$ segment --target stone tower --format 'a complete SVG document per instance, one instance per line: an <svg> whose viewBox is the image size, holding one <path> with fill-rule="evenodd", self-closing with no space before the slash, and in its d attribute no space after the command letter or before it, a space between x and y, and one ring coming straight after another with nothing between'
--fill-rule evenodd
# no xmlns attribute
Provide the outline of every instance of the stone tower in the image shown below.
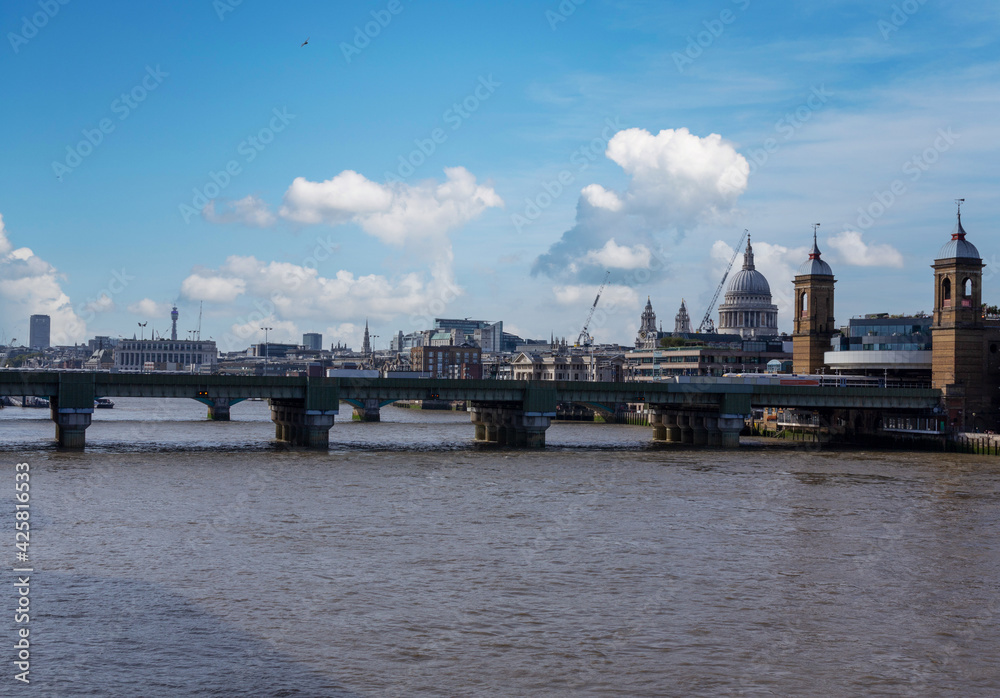
<svg viewBox="0 0 1000 698"><path fill-rule="evenodd" d="M966 240L966 233L961 223L960 200L957 221L949 241L941 248L933 265L935 277L935 297L932 330L932 386L942 391L951 426L961 429L972 426L972 413L989 408L990 396L986 394L985 329L982 314L982 270L985 266L976 247Z"/></svg>
<svg viewBox="0 0 1000 698"><path fill-rule="evenodd" d="M824 354L831 349L830 343L834 330L834 290L835 280L831 267L822 260L816 237L817 224L814 228L814 244L808 258L800 267L794 279L794 292L795 298L793 332L793 369L795 373L812 374L820 372L824 367Z"/></svg>
<svg viewBox="0 0 1000 698"><path fill-rule="evenodd" d="M675 318L675 333L690 333L692 330L689 316L684 298L678 312Z"/></svg>
<svg viewBox="0 0 1000 698"><path fill-rule="evenodd" d="M362 352L364 355L368 355L372 353L372 349L370 339L368 323L367 318L363 338L363 343Z"/></svg>

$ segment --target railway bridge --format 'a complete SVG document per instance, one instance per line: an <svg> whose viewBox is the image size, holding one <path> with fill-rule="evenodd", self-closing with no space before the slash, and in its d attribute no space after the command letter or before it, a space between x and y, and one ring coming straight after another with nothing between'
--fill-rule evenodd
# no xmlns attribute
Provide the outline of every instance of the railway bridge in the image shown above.
<svg viewBox="0 0 1000 698"><path fill-rule="evenodd" d="M276 439L298 446L323 449L329 446L329 433L342 400L370 412L397 400L435 400L468 401L476 442L515 447L541 448L545 446L545 433L556 413L557 403L578 403L606 411L621 403L640 403L648 406L653 440L728 448L737 447L745 419L754 407L787 407L872 416L888 410L896 414L927 414L941 403L940 391L929 389L781 385L784 381L735 377L692 378L687 382L588 382L228 376L185 374L136 374L60 371L1 371L0 395L48 397L58 445L65 448L84 448L97 397L149 397L190 398L208 405L208 419L228 420L231 405L249 398L269 399Z"/></svg>

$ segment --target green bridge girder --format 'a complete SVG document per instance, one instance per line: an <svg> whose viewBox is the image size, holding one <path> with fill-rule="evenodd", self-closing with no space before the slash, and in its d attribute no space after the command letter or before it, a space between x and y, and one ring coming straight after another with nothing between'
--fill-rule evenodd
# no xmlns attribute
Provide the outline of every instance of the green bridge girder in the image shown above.
<svg viewBox="0 0 1000 698"><path fill-rule="evenodd" d="M601 383L591 382L285 377L232 376L185 374L134 374L86 372L0 371L0 395L32 395L57 399L61 408L92 408L94 397L151 397L240 400L250 398L302 400L305 410L337 410L341 400L363 404L366 399L376 399L383 405L398 400L446 400L517 404L527 412L553 413L558 402L572 402L608 405L620 403L641 403L679 409L711 409L726 414L749 414L751 407L775 407L921 410L936 407L942 398L939 390L749 384L723 379L696 379L683 383Z"/></svg>

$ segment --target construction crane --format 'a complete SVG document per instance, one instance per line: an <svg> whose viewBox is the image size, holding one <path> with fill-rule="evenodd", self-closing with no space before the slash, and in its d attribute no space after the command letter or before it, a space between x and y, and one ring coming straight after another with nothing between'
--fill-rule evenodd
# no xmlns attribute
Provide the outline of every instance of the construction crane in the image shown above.
<svg viewBox="0 0 1000 698"><path fill-rule="evenodd" d="M200 301L199 310L197 329L195 330L193 335L196 341L201 341L201 331L202 317L203 301Z"/></svg>
<svg viewBox="0 0 1000 698"><path fill-rule="evenodd" d="M744 229L743 233L735 248L734 252L701 322L697 331L701 332L705 331L714 333L715 329L714 323L711 316L720 295L727 279L730 271L742 247L743 242L748 234L748 230Z"/></svg>
<svg viewBox="0 0 1000 698"><path fill-rule="evenodd" d="M599 289L594 302L589 312L582 330L577 339L575 346L590 346L593 342L593 337L587 332L601 295L610 275L610 271L606 271L605 277Z"/></svg>

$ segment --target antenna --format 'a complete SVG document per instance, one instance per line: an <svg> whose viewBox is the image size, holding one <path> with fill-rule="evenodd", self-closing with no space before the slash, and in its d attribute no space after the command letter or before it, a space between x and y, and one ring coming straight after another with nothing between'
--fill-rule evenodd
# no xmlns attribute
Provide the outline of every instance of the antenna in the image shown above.
<svg viewBox="0 0 1000 698"><path fill-rule="evenodd" d="M958 210L958 215L960 219L961 206L963 202L964 203L965 199L963 198L959 198L955 200Z"/></svg>

